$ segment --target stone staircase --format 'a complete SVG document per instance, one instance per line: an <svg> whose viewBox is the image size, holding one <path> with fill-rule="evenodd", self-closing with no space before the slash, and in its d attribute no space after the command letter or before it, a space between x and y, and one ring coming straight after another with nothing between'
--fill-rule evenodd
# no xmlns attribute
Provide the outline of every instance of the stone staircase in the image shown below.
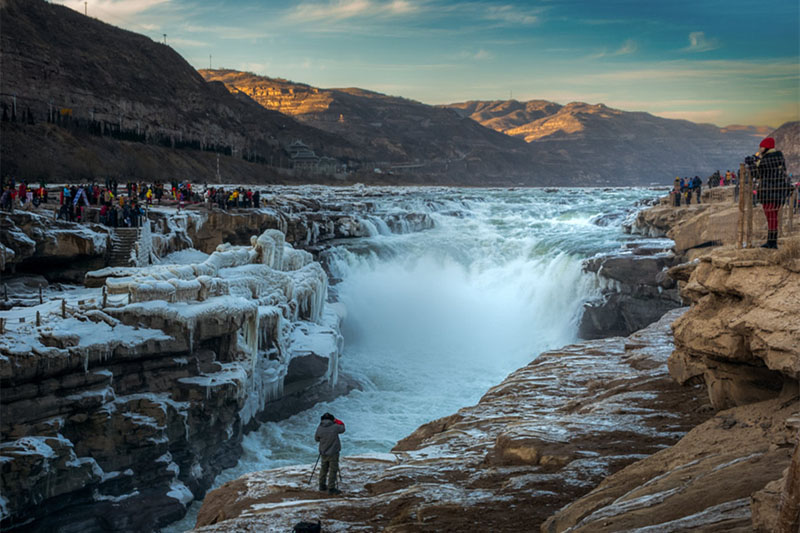
<svg viewBox="0 0 800 533"><path fill-rule="evenodd" d="M140 228L114 228L111 237L111 249L108 256L107 265L112 267L125 266L131 266L131 252L139 239L140 233Z"/></svg>

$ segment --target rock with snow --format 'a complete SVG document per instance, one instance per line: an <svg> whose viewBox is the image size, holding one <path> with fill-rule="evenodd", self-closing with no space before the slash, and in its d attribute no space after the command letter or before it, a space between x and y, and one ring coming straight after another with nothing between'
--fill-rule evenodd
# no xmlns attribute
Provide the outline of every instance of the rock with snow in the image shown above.
<svg viewBox="0 0 800 533"><path fill-rule="evenodd" d="M233 466L241 452L242 433L262 420L307 408L308 398L322 401L349 390L350 381L339 383L340 325L342 313L338 306L326 307L327 275L308 253L292 249L278 230L267 230L246 246L221 245L209 256L196 256L201 262L107 269L92 278L103 286L64 293L64 301L50 299L32 307L17 307L1 312L6 321L6 334L0 338L0 386L3 390L0 448L2 452L3 526L46 530L69 526L83 531L118 530L150 530L182 517L189 503L203 495L221 469Z"/></svg>

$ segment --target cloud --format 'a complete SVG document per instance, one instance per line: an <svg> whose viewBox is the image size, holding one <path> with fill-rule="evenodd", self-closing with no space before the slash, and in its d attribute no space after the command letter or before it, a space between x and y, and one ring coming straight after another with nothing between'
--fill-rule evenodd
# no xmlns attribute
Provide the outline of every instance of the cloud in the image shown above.
<svg viewBox="0 0 800 533"><path fill-rule="evenodd" d="M242 71L251 72L262 75L268 75L266 74L269 70L269 63L253 62L243 62L236 65L236 69Z"/></svg>
<svg viewBox="0 0 800 533"><path fill-rule="evenodd" d="M800 78L797 71L797 63L793 60L778 60L768 63L760 61L710 60L703 61L671 61L652 64L644 68L608 70L603 72L582 75L570 78L572 82L591 84L606 81L638 81L696 79L708 81L723 79L727 80L737 77L753 80L773 79L786 80L796 80Z"/></svg>
<svg viewBox="0 0 800 533"><path fill-rule="evenodd" d="M539 22L539 12L530 10L522 10L512 5L503 5L501 6L493 6L487 7L484 16L485 20L495 21L511 25L531 25Z"/></svg>
<svg viewBox="0 0 800 533"><path fill-rule="evenodd" d="M296 22L331 21L339 21L362 17L382 17L403 16L420 11L420 5L409 0L378 1L374 0L330 0L326 2L307 2L301 3L289 11L286 18Z"/></svg>
<svg viewBox="0 0 800 533"><path fill-rule="evenodd" d="M704 32L700 31L696 31L689 34L689 46L681 50L691 52L697 52L695 53L710 51L719 48L719 41L714 38L710 38L706 37Z"/></svg>
<svg viewBox="0 0 800 533"><path fill-rule="evenodd" d="M638 50L638 43L632 39L629 39L624 42L622 46L611 55L615 56L626 55L634 53Z"/></svg>
<svg viewBox="0 0 800 533"><path fill-rule="evenodd" d="M169 3L171 0L92 0L88 6L88 15L109 22L115 22L126 21L127 18L148 10L155 6ZM86 8L84 0L54 0L54 3L59 3L83 14Z"/></svg>
<svg viewBox="0 0 800 533"><path fill-rule="evenodd" d="M486 50L481 48L475 52L471 51L465 51L461 52L458 56L460 59L475 60L479 61L484 60L493 59L494 55Z"/></svg>
<svg viewBox="0 0 800 533"><path fill-rule="evenodd" d="M663 111L659 112L653 112L652 114L663 118L688 120L697 123L709 123L716 124L723 117L725 113L723 110L715 109L709 110L700 110L696 111L690 110Z"/></svg>
<svg viewBox="0 0 800 533"><path fill-rule="evenodd" d="M627 39L617 50L610 52L605 48L588 56L587 59L594 60L606 57L613 57L634 54L638 49L638 43L632 39Z"/></svg>
<svg viewBox="0 0 800 533"><path fill-rule="evenodd" d="M183 46L190 47L206 47L210 45L207 42L195 40L176 37L168 37L168 44L173 45Z"/></svg>

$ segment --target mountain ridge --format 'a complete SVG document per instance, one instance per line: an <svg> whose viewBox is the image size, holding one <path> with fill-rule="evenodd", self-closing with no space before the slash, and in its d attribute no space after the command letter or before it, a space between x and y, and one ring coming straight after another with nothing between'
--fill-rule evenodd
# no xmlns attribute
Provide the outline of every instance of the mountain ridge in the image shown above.
<svg viewBox="0 0 800 533"><path fill-rule="evenodd" d="M0 4L4 25L0 41L3 70L0 87L3 112L1 153L4 173L51 181L82 181L113 176L119 179L191 179L197 182L350 182L435 185L534 186L641 185L670 182L675 175L705 175L734 166L757 146L752 127L729 127L730 131L636 112L616 110L602 104L499 101L434 106L358 88L322 89L300 83L229 70L195 70L174 50L147 37L103 23L65 7L38 0L3 0ZM300 139L319 155L335 158L337 167L350 170L346 175L293 168L286 147Z"/></svg>

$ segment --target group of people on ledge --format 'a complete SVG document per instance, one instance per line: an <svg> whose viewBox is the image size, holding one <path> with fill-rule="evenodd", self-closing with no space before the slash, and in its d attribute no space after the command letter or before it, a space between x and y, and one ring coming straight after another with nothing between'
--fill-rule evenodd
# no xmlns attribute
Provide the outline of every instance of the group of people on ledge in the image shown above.
<svg viewBox="0 0 800 533"><path fill-rule="evenodd" d="M702 181L698 175L693 178L686 177L682 178L678 176L674 179L673 190L670 192L674 206L679 207L683 201L686 205L690 205L692 201L692 195L695 195L697 204L701 203Z"/></svg>
<svg viewBox="0 0 800 533"><path fill-rule="evenodd" d="M794 183L792 175L787 173L785 160L782 152L776 149L774 138L768 137L761 141L757 154L745 158L745 164L754 181L753 204L761 203L767 222L767 240L763 247L777 249L778 225L778 216L781 206L788 204L794 213L800 209L800 183ZM678 207L682 202L686 205L691 205L693 194L697 203L701 203L702 180L698 175L693 178L676 177L671 191L672 205ZM734 198L738 198L739 186L739 177L729 169L724 176L718 170L708 178L709 187L729 185L736 185Z"/></svg>

